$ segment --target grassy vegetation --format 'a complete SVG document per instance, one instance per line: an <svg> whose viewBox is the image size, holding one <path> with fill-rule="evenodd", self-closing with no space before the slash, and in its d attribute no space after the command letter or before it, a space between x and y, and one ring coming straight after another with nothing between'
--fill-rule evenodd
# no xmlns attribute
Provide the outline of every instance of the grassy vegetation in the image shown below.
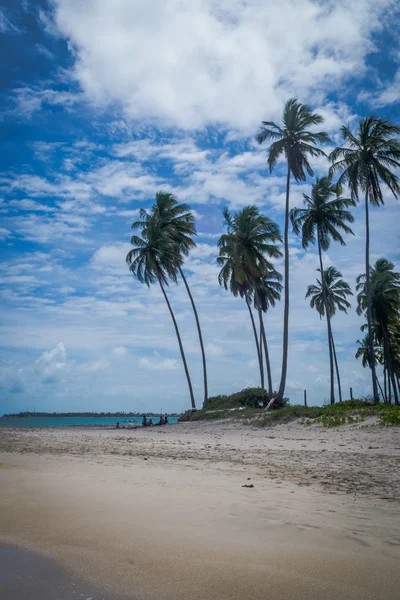
<svg viewBox="0 0 400 600"><path fill-rule="evenodd" d="M379 423L386 426L400 425L400 406L382 404L373 404L368 400L349 400L332 405L311 407L297 406L287 406L283 408L275 409L265 412L264 408L229 406L225 403L220 409L201 410L193 413L188 413L185 420L192 421L206 420L239 419L264 427L300 419L300 423L306 426L319 423L328 428L363 422L367 417L379 416Z"/></svg>

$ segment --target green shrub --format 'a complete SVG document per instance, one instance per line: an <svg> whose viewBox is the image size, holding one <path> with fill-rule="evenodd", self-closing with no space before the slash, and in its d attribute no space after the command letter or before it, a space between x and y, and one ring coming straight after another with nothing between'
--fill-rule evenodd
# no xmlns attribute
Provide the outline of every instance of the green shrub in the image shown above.
<svg viewBox="0 0 400 600"><path fill-rule="evenodd" d="M220 410L232 408L247 407L257 408L266 407L271 398L264 388L246 388L231 395L221 395L210 397L208 400L207 410ZM288 406L289 402L289 398L283 398L282 400L273 402L272 408L282 408ZM277 392L274 392L273 397L277 395Z"/></svg>
<svg viewBox="0 0 400 600"><path fill-rule="evenodd" d="M390 406L386 411L381 414L380 419L381 424L386 425L396 426L400 425L400 407L398 406Z"/></svg>

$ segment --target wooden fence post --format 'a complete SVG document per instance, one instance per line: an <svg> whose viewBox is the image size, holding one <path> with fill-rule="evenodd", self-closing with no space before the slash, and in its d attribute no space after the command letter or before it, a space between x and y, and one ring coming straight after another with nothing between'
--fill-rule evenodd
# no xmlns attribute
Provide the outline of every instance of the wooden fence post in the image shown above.
<svg viewBox="0 0 400 600"><path fill-rule="evenodd" d="M350 397L352 401L353 399L353 391L351 386L350 388Z"/></svg>
<svg viewBox="0 0 400 600"><path fill-rule="evenodd" d="M307 407L307 392L308 391L304 390L304 406Z"/></svg>

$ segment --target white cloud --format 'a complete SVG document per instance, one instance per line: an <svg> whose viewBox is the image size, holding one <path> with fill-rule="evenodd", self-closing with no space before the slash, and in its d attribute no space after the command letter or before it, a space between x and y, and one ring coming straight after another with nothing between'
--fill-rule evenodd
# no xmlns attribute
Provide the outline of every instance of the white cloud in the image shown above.
<svg viewBox="0 0 400 600"><path fill-rule="evenodd" d="M14 108L10 111L26 119L31 118L34 113L41 110L45 106L61 106L65 109L70 109L76 104L84 100L84 95L80 93L75 93L67 91L62 91L51 89L37 89L26 87L14 89Z"/></svg>
<svg viewBox="0 0 400 600"><path fill-rule="evenodd" d="M79 367L82 372L89 373L95 373L103 371L109 368L109 361L105 358L101 358L96 361L94 361L82 364Z"/></svg>
<svg viewBox="0 0 400 600"><path fill-rule="evenodd" d="M11 232L5 228L1 227L0 228L0 240L4 240L10 236L11 234Z"/></svg>
<svg viewBox="0 0 400 600"><path fill-rule="evenodd" d="M120 243L122 244L117 244L101 246L94 254L91 260L91 267L104 272L120 273L128 274L129 270L126 261L126 255L132 247L129 243Z"/></svg>
<svg viewBox="0 0 400 600"><path fill-rule="evenodd" d="M121 357L126 356L127 352L128 354L128 350L126 347L122 346L117 346L112 349L112 353L114 356Z"/></svg>
<svg viewBox="0 0 400 600"><path fill-rule="evenodd" d="M364 58L373 48L370 35L380 27L387 11L394 4L389 0L349 0L345 3L286 0L276 3L259 0L211 0L182 2L178 0L148 2L123 0L111 4L98 0L83 4L78 0L58 0L55 4L55 22L60 32L67 37L75 53L74 75L89 99L100 106L118 102L127 115L136 119L151 119L160 123L188 128L200 127L206 123L223 123L233 127L253 130L264 116L276 116L280 113L282 101L295 92L304 100L321 103L326 93L339 87L348 76L364 72Z"/></svg>
<svg viewBox="0 0 400 600"><path fill-rule="evenodd" d="M360 98L367 99L371 103L373 107L381 107L394 104L400 102L400 68L396 73L392 81L385 86L382 90L376 93L364 94Z"/></svg>
<svg viewBox="0 0 400 600"><path fill-rule="evenodd" d="M21 33L19 29L14 25L11 22L7 16L5 8L0 8L0 33L5 34L19 34Z"/></svg>
<svg viewBox="0 0 400 600"><path fill-rule="evenodd" d="M142 368L150 370L154 370L158 371L159 370L163 371L174 370L180 368L180 363L176 359L164 358L165 359L154 357L155 358L149 357L143 357L139 359L139 363Z"/></svg>
<svg viewBox="0 0 400 600"><path fill-rule="evenodd" d="M63 343L61 341L56 347L49 351L44 351L36 362L36 371L42 375L43 383L52 383L56 382L60 373L67 365L67 357L66 350Z"/></svg>

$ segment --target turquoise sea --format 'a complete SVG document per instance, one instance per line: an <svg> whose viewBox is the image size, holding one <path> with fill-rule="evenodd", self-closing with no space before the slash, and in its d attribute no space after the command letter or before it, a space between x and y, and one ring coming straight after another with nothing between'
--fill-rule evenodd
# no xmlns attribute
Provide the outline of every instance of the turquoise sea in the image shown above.
<svg viewBox="0 0 400 600"><path fill-rule="evenodd" d="M142 421L142 417L134 418L136 417L6 417L8 418L0 417L0 427L54 427L77 426L115 426L118 421L122 427L128 424L132 424L140 425ZM179 420L175 417L168 417L169 423L175 423ZM158 422L158 417L153 417L153 424Z"/></svg>

